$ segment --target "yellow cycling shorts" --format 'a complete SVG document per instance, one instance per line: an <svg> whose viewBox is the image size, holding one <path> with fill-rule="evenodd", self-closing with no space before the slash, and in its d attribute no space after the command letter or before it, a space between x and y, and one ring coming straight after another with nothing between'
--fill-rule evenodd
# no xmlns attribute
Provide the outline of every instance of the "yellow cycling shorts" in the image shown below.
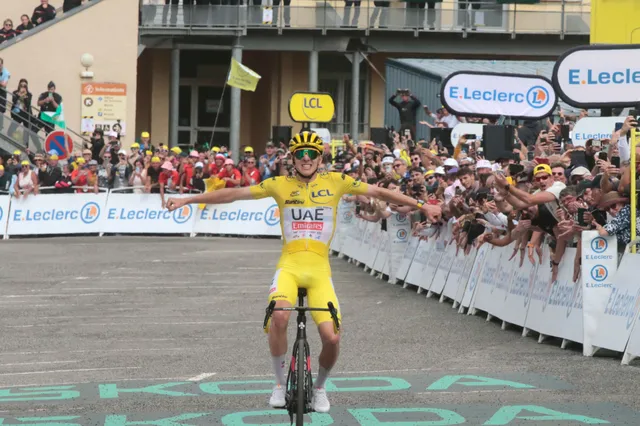
<svg viewBox="0 0 640 426"><path fill-rule="evenodd" d="M338 317L341 322L341 317L339 304L332 281L329 260L325 257L313 252L306 251L284 254L279 261L269 292L269 303L273 300L277 301L282 300L289 302L292 306L296 306L298 302L298 288L307 288L307 306L313 308L327 308L328 302L332 302L338 313ZM326 322L333 322L330 312L322 311L311 311L310 313L316 325Z"/></svg>

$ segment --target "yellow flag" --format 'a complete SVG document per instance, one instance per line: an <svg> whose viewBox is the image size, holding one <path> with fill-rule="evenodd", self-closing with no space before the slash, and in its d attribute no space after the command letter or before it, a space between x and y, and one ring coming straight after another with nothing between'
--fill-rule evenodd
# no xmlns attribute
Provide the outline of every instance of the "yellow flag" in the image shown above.
<svg viewBox="0 0 640 426"><path fill-rule="evenodd" d="M231 68L227 82L228 85L244 90L251 91L255 91L259 80L262 77L249 68L238 62L232 57Z"/></svg>
<svg viewBox="0 0 640 426"><path fill-rule="evenodd" d="M205 193L212 192L216 190L224 188L226 184L225 180L220 179L216 176L213 176L207 179L204 179L205 187ZM203 210L206 206L206 204L199 204L199 209Z"/></svg>

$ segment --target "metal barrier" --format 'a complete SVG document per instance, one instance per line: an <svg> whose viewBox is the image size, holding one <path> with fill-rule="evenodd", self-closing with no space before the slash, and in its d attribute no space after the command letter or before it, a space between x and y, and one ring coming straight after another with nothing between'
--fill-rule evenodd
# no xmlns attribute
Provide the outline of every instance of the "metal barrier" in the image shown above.
<svg viewBox="0 0 640 426"><path fill-rule="evenodd" d="M177 31L185 30L189 33L198 33L211 29L237 30L258 29L303 29L322 30L323 34L328 30L401 31L479 32L523 34L589 35L591 6L580 1L564 0L555 4L513 5L500 4L494 1L471 2L466 0L450 1L438 3L432 8L427 4L421 9L418 4L404 1L391 1L387 7L377 7L373 1L349 2L330 0L312 2L308 1L294 1L292 5L273 4L273 0L267 0L267 5L240 5L178 6L153 4L153 0L145 0L141 10L141 30L170 29ZM272 21L264 21L266 8L272 8Z"/></svg>

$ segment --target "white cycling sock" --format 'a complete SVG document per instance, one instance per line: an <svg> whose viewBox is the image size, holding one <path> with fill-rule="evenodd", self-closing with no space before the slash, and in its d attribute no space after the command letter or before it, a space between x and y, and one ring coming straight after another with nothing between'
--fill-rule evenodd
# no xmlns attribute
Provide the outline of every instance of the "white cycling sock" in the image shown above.
<svg viewBox="0 0 640 426"><path fill-rule="evenodd" d="M286 358L286 354L281 356L272 356L274 370L276 378L276 383L281 386L286 386L287 374Z"/></svg>
<svg viewBox="0 0 640 426"><path fill-rule="evenodd" d="M330 372L330 369L327 369L321 366L320 366L318 371L318 375L316 380L314 384L314 387L319 388L324 388L324 386Z"/></svg>

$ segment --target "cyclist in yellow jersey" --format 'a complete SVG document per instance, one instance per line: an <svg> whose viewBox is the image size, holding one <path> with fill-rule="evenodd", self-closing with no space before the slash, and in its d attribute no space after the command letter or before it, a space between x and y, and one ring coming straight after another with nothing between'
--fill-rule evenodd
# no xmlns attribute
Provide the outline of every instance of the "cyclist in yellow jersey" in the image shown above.
<svg viewBox="0 0 640 426"><path fill-rule="evenodd" d="M187 198L172 198L167 201L168 210L175 210L187 204L221 204L235 201L271 197L275 199L280 210L280 220L284 243L281 256L269 292L269 301L276 300L276 307L290 307L295 305L298 287L307 289L308 304L312 307L325 307L330 300L340 313L340 309L332 281L328 255L330 242L335 230L337 206L343 194L364 195L399 205L414 206L424 212L431 221L439 221L441 214L439 207L426 204L397 192L360 182L344 174L336 173L316 173L322 160L323 142L315 132L304 131L292 137L289 147L294 159L295 177L280 176L269 178L256 186L224 189ZM322 343L322 348L319 358L319 372L313 388L312 408L318 412L328 412L330 407L324 386L329 373L337 360L339 349L339 335L334 330L332 318L328 312L313 312L312 316L318 328ZM287 342L287 328L290 312L275 311L268 327L268 339L276 377L276 384L269 402L272 407L284 407L287 370L286 364Z"/></svg>

